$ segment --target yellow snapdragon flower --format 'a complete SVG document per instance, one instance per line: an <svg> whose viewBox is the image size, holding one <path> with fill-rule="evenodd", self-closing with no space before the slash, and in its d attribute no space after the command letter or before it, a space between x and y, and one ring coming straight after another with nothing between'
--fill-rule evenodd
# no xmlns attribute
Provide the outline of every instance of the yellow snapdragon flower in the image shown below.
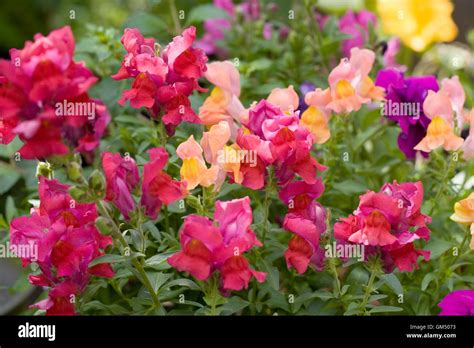
<svg viewBox="0 0 474 348"><path fill-rule="evenodd" d="M380 15L383 29L386 33L400 37L404 44L416 51L423 51L430 43L443 41L446 42L452 41L456 38L458 31L457 27L451 16L454 7L450 0L377 0L377 10Z"/></svg>

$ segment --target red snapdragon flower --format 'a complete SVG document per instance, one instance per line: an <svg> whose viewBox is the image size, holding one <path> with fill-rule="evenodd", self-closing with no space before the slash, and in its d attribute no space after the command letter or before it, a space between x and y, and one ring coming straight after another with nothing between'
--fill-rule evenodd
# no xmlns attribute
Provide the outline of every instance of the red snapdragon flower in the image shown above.
<svg viewBox="0 0 474 348"><path fill-rule="evenodd" d="M215 270L219 271L221 276L221 286L223 291L234 290L240 290L247 287L252 276L262 283L266 277L266 273L251 269L247 260L242 254L255 246L261 246L250 226L252 221L252 214L249 197L224 202L218 200L215 205L215 220L217 227L209 218L196 215L188 215L180 231L180 242L183 249L169 258L168 263L178 270L188 272L201 281L208 279Z"/></svg>
<svg viewBox="0 0 474 348"><path fill-rule="evenodd" d="M127 52L122 63L120 70L112 78L118 80L128 78L134 79L131 89L123 92L118 104L122 105L129 100L131 106L135 108L146 107L152 112L152 116L162 115L162 119L168 130L172 130L184 120L191 123L200 123L200 120L192 109L188 98L194 90L205 91L198 85L198 79L203 76L206 69L207 58L204 52L200 49L192 47L196 34L196 28L191 26L183 31L182 35L175 37L161 52L159 47L152 38L144 38L137 28L126 28L121 40Z"/></svg>
<svg viewBox="0 0 474 348"><path fill-rule="evenodd" d="M147 151L150 156L150 162L144 165L141 203L145 208L146 213L151 219L156 219L163 203L167 205L181 199L187 195L185 183L173 179L170 175L163 171L164 167L168 161L169 156L164 148L155 148Z"/></svg>
<svg viewBox="0 0 474 348"><path fill-rule="evenodd" d="M168 160L168 155L165 149L161 148L152 148L147 151L150 156L150 161L144 165L143 174L141 204L145 209L145 213L152 219L156 219L163 203L168 205L184 197L188 193L184 183L175 180L163 170ZM122 158L119 154L114 154L107 152L102 156L102 165L106 179L106 200L112 202L120 211L124 217L128 220L132 211L136 208L136 204L132 194L133 190L140 184L140 176L137 164L131 157L127 156Z"/></svg>
<svg viewBox="0 0 474 348"><path fill-rule="evenodd" d="M32 251L26 254L18 255L25 266L33 262L38 265L41 273L29 276L29 280L31 284L39 286L50 286L51 290L47 299L33 306L46 310L48 315L67 315L74 314L74 304L70 296L80 294L85 288L89 281L91 276L112 277L114 273L110 265L105 263L89 267L91 261L104 254L103 250L112 243L112 238L104 236L96 229L95 224L97 213L95 204L88 204L76 203L68 193L68 186L63 184L56 180L50 180L40 177L39 188L40 204L39 208L33 208L30 215L13 219L10 225L10 240L12 245L37 249L37 253Z"/></svg>
<svg viewBox="0 0 474 348"><path fill-rule="evenodd" d="M8 144L18 135L24 144L19 153L26 159L45 158L54 155L62 155L69 152L69 147L86 154L97 148L110 120L110 116L104 104L100 101L89 97L87 91L98 80L83 63L73 61L75 43L70 27L66 26L51 32L47 37L36 34L33 42L27 41L22 50L10 49L10 61L0 59L0 113L2 117L2 127L0 127L0 143Z"/></svg>

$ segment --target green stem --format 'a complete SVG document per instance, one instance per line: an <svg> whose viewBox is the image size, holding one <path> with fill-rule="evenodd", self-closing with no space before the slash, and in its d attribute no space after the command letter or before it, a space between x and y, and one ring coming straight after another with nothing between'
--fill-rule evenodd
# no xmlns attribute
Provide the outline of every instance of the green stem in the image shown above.
<svg viewBox="0 0 474 348"><path fill-rule="evenodd" d="M158 124L158 128L157 130L159 138L160 143L162 147L166 149L167 137L168 137L167 134L164 124L162 120L160 120Z"/></svg>
<svg viewBox="0 0 474 348"><path fill-rule="evenodd" d="M469 227L468 226L467 232L464 237L460 245L457 256L455 258L452 263L453 264L455 264L458 259L461 255L463 249L470 235Z"/></svg>
<svg viewBox="0 0 474 348"><path fill-rule="evenodd" d="M455 162L452 160L452 156L449 156L449 161L448 166L445 166L444 171L444 175L437 192L434 198L433 203L428 214L426 215L431 216L434 211L435 207L437 206L442 193L443 193L446 187L446 182L450 177L452 169L452 164Z"/></svg>
<svg viewBox="0 0 474 348"><path fill-rule="evenodd" d="M333 272L334 280L336 285L337 293L337 298L340 298L341 294L341 285L338 274L335 262L335 259L331 259L330 262L330 267L332 274Z"/></svg>
<svg viewBox="0 0 474 348"><path fill-rule="evenodd" d="M170 227L169 218L169 214L167 205L163 205L163 211L165 223L165 230L169 235Z"/></svg>
<svg viewBox="0 0 474 348"><path fill-rule="evenodd" d="M311 5L309 1L308 0L305 7L307 12L309 16L310 24L313 30L312 31L316 40L316 42L318 46L318 52L321 56L321 63L326 75L329 73L329 64L326 56L323 50L323 45L322 34L319 25L316 21L313 10L313 6Z"/></svg>
<svg viewBox="0 0 474 348"><path fill-rule="evenodd" d="M375 261L373 266L371 270L371 274L366 288L363 300L360 306L360 307L365 313L365 308L368 302L370 296L372 292L375 279L378 272L377 263L377 261Z"/></svg>
<svg viewBox="0 0 474 348"><path fill-rule="evenodd" d="M169 1L170 10L172 17L175 29L175 34L177 35L181 34L182 30L180 23L176 6L175 1L176 0L169 0L168 3Z"/></svg>
<svg viewBox="0 0 474 348"><path fill-rule="evenodd" d="M269 228L270 225L268 220L269 218L270 202L270 198L273 187L273 172L271 168L269 168L268 182L267 183L265 191L264 206L264 217L263 224L262 243L265 244L266 239Z"/></svg>
<svg viewBox="0 0 474 348"><path fill-rule="evenodd" d="M161 304L156 293L155 292L151 283L143 267L137 259L133 258L132 263L135 268L139 272L142 284L148 289L152 298L155 308L161 307ZM105 216L111 221L113 228L112 232L113 234L121 244L123 248L129 248L129 245L122 234L119 228L105 206L101 200L96 201L98 207Z"/></svg>
<svg viewBox="0 0 474 348"><path fill-rule="evenodd" d="M215 275L212 278L211 284L210 284L212 288L211 291L212 302L211 303L211 310L210 315L212 316L216 316L217 314L216 309L217 305L218 287L218 281Z"/></svg>

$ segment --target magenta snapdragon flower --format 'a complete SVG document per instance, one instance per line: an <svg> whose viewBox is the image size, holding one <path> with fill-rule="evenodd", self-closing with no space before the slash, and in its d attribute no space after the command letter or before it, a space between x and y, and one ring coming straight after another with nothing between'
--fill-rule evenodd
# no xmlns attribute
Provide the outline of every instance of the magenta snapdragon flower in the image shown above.
<svg viewBox="0 0 474 348"><path fill-rule="evenodd" d="M446 295L442 301L438 305L442 310L439 315L444 316L474 316L474 290L456 290Z"/></svg>

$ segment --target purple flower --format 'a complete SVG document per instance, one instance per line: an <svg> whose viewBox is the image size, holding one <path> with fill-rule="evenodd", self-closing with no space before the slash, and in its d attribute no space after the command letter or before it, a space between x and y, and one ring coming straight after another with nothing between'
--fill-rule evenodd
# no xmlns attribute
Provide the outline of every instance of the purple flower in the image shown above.
<svg viewBox="0 0 474 348"><path fill-rule="evenodd" d="M300 89L299 106L298 110L300 110L300 116L308 107L304 100L305 95L310 92L315 90L316 86L310 82L309 81L305 81L300 85Z"/></svg>
<svg viewBox="0 0 474 348"><path fill-rule="evenodd" d="M398 139L398 144L400 149L408 159L414 158L416 154L415 146L423 139L426 134L426 130L431 120L423 113L423 103L427 95L429 90L438 91L439 87L435 77L433 76L418 76L405 78L403 72L396 69L384 69L379 71L376 78L375 85L385 88L386 94L386 101L384 107L384 115L388 118L398 123L402 131ZM423 156L428 157L427 153L421 152Z"/></svg>
<svg viewBox="0 0 474 348"><path fill-rule="evenodd" d="M474 290L457 290L448 294L438 305L442 310L439 315L442 316L474 316Z"/></svg>
<svg viewBox="0 0 474 348"><path fill-rule="evenodd" d="M375 26L377 22L375 14L369 11L363 10L359 12L355 13L350 9L345 15L340 18L339 25L339 29L341 32L350 36L350 38L343 40L342 45L342 52L344 56L349 57L350 55L350 50L354 47L363 47L368 39L368 33L369 23Z"/></svg>

